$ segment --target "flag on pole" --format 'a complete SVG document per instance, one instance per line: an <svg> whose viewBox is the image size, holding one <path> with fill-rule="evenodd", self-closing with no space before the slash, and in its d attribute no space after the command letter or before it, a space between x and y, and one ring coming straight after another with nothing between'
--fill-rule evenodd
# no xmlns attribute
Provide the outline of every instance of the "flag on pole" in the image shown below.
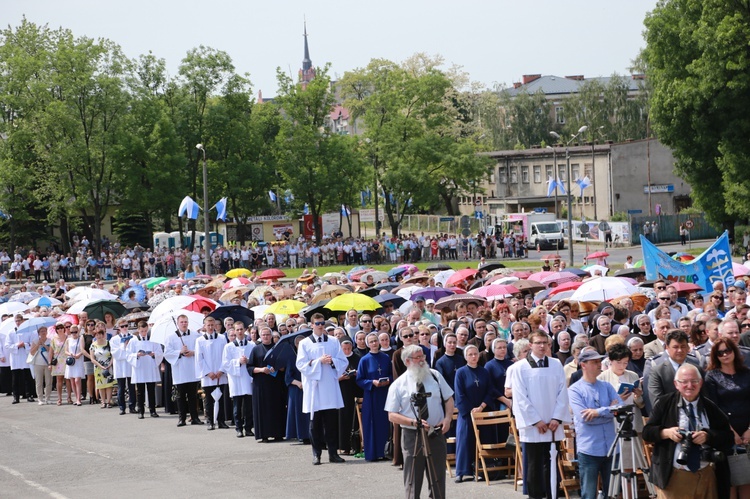
<svg viewBox="0 0 750 499"><path fill-rule="evenodd" d="M285 191L285 195L284 199L285 203L290 204L293 202L295 198L294 197L290 190Z"/></svg>
<svg viewBox="0 0 750 499"><path fill-rule="evenodd" d="M366 199L367 193L364 191L360 191L361 205L363 209L366 205Z"/></svg>
<svg viewBox="0 0 750 499"><path fill-rule="evenodd" d="M559 190L560 188L561 194L565 195L566 194L566 190L563 181L558 178L556 181L556 185Z"/></svg>
<svg viewBox="0 0 750 499"><path fill-rule="evenodd" d="M344 205L342 203L341 208L341 215L344 216L349 217L351 213L349 209Z"/></svg>
<svg viewBox="0 0 750 499"><path fill-rule="evenodd" d="M179 208L178 215L180 217L187 214L187 218L194 220L198 218L200 207L190 196L186 196L182 201Z"/></svg>
<svg viewBox="0 0 750 499"><path fill-rule="evenodd" d="M217 220L226 221L227 209L227 197L223 197L216 203L215 207L217 211Z"/></svg>
<svg viewBox="0 0 750 499"><path fill-rule="evenodd" d="M585 176L585 177L581 179L581 178L575 180L575 183L580 187L581 193L581 197L583 197L583 190L591 185L591 182L588 176Z"/></svg>
<svg viewBox="0 0 750 499"><path fill-rule="evenodd" d="M276 202L277 198L276 194L271 190L269 190L268 193L269 197L271 201L272 202Z"/></svg>
<svg viewBox="0 0 750 499"><path fill-rule="evenodd" d="M550 175L547 182L548 186L547 193L547 197L551 197L555 190L557 183Z"/></svg>
<svg viewBox="0 0 750 499"><path fill-rule="evenodd" d="M305 215L309 215L309 205L306 203L305 202L303 209L303 214Z"/></svg>

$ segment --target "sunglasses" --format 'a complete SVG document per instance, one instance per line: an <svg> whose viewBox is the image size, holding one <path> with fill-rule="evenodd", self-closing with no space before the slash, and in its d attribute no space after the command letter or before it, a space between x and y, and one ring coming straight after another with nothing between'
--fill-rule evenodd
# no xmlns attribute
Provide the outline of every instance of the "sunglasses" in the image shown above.
<svg viewBox="0 0 750 499"><path fill-rule="evenodd" d="M402 339L411 338L412 338L416 335L414 334L404 334L406 335L402 335Z"/></svg>
<svg viewBox="0 0 750 499"><path fill-rule="evenodd" d="M96 325L95 323L87 323L86 326L92 326L92 327Z"/></svg>
<svg viewBox="0 0 750 499"><path fill-rule="evenodd" d="M732 350L728 349L725 349L721 350L717 350L717 356L719 357L723 357L727 356L731 353L733 353Z"/></svg>
<svg viewBox="0 0 750 499"><path fill-rule="evenodd" d="M658 300L661 301L665 300L669 300L672 298L668 297L659 297Z"/></svg>
<svg viewBox="0 0 750 499"><path fill-rule="evenodd" d="M370 323L373 321L371 320L362 320L359 322L366 323Z"/></svg>
<svg viewBox="0 0 750 499"><path fill-rule="evenodd" d="M742 323L741 326L743 329L750 328L750 323Z"/></svg>
<svg viewBox="0 0 750 499"><path fill-rule="evenodd" d="M325 322L317 321L313 323L315 324L313 325L320 326L325 325Z"/></svg>

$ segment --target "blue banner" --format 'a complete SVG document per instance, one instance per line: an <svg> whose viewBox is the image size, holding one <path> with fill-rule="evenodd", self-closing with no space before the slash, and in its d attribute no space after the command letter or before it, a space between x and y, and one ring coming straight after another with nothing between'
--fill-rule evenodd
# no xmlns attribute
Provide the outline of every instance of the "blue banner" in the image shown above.
<svg viewBox="0 0 750 499"><path fill-rule="evenodd" d="M735 279L732 272L732 263L728 237L726 230L707 250L690 262L682 262L672 259L668 254L657 247L641 234L640 238L647 280L653 280L662 277L674 282L679 281L694 283L702 287L704 291L709 292L713 291L713 283L719 281L724 283L724 289L735 283Z"/></svg>

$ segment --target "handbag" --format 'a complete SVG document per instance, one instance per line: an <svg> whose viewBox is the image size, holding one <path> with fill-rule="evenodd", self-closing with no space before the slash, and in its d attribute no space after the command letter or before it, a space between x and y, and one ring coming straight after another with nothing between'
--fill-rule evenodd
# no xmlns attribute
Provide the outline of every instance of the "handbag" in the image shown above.
<svg viewBox="0 0 750 499"><path fill-rule="evenodd" d="M746 452L740 453L737 452L736 446L733 454L727 456L727 460L730 468L731 484L733 486L738 486L750 484L750 453Z"/></svg>
<svg viewBox="0 0 750 499"><path fill-rule="evenodd" d="M75 358L71 356L66 358L66 365L71 366L75 365L76 361L76 359Z"/></svg>

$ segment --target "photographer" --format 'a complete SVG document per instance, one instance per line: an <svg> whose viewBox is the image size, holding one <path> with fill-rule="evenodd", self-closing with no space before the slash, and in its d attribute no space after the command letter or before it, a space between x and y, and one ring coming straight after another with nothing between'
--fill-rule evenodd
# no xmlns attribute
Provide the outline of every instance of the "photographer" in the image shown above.
<svg viewBox="0 0 750 499"><path fill-rule="evenodd" d="M666 394L657 400L652 414L643 431L644 441L654 443L650 480L660 489L659 497L670 498L693 497L709 498L729 497L729 471L726 460L717 459L712 450L726 452L731 449L733 438L727 417L714 403L700 395L703 382L698 368L690 364L684 364L675 372L674 384L678 392Z"/></svg>
<svg viewBox="0 0 750 499"><path fill-rule="evenodd" d="M450 428L454 405L453 400L453 392L441 375L427 366L424 353L418 345L404 346L401 352L401 357L407 369L406 373L395 380L389 390L384 410L389 411L389 419L393 424L401 426L401 442L404 458L403 470L406 498L419 498L423 477L428 464L425 455L415 456L418 426L412 408L412 399L415 399L420 422L430 431L427 439L432 459L431 466L435 474L429 473L431 497L445 498L445 469L446 444L444 435Z"/></svg>

